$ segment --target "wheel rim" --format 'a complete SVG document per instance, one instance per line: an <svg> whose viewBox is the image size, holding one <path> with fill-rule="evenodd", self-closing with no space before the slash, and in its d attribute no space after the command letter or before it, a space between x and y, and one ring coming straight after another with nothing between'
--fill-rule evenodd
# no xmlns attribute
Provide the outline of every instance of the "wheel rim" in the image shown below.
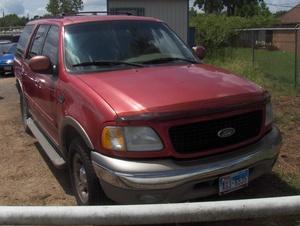
<svg viewBox="0 0 300 226"><path fill-rule="evenodd" d="M88 185L87 181L86 170L80 158L80 156L79 154L75 154L73 160L73 169L74 183L76 191L82 203L87 203L88 201L89 196L88 191Z"/></svg>

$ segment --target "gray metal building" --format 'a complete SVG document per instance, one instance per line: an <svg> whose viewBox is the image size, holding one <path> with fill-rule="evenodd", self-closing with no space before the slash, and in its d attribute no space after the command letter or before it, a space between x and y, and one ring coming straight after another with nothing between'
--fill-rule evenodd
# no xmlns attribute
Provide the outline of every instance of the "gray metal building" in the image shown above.
<svg viewBox="0 0 300 226"><path fill-rule="evenodd" d="M188 36L188 24L189 0L107 0L107 7L108 11L117 12L129 12L135 15L141 16L154 17L162 20L168 24L185 42L187 42Z"/></svg>

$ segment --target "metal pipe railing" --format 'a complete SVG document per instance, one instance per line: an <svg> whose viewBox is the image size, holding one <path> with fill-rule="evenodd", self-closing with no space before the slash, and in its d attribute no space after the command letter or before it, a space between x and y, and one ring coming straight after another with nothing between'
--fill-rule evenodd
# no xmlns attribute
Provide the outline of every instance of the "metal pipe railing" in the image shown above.
<svg viewBox="0 0 300 226"><path fill-rule="evenodd" d="M137 205L109 206L66 206L62 207L52 206L42 207L34 206L30 207L20 206L0 207L0 224L3 225L92 225L132 225L153 224L176 223L204 222L230 220L247 219L286 216L300 216L300 196L288 196L282 197L241 200L209 202L204 202L169 204Z"/></svg>

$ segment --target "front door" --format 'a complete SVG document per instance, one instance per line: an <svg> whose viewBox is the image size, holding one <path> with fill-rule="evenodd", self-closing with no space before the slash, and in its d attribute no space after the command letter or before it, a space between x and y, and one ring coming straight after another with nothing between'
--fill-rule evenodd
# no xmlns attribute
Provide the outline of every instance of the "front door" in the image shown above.
<svg viewBox="0 0 300 226"><path fill-rule="evenodd" d="M56 67L58 63L58 47L59 27L55 26L44 25L40 25L39 30L41 29L45 32L39 43L35 43L36 39L33 40L32 46L28 54L29 58L39 55L48 56L51 62L53 70L51 70L47 73L42 74L40 73L34 73L35 85L35 92L34 101L36 105L37 111L36 119L44 131L50 137L53 142L58 143L58 130L56 120L57 114L56 85L57 87L58 76L56 72ZM35 34L38 35L38 32Z"/></svg>

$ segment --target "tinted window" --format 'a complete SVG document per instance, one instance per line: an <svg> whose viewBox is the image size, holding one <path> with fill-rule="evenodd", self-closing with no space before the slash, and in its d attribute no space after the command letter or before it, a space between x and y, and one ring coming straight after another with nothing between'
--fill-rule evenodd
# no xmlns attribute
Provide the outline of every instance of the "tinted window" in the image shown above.
<svg viewBox="0 0 300 226"><path fill-rule="evenodd" d="M33 39L33 42L30 50L29 53L28 57L30 58L34 56L40 55L42 50L45 39L46 36L50 26L48 25L40 25Z"/></svg>
<svg viewBox="0 0 300 226"><path fill-rule="evenodd" d="M15 44L14 44L8 49L8 53L13 54L15 54L17 45Z"/></svg>
<svg viewBox="0 0 300 226"><path fill-rule="evenodd" d="M158 60L161 58L179 58L194 61L196 60L193 54L185 44L166 26L162 23L157 22L137 21L111 21L107 22L94 22L65 26L65 59L68 69L75 72L90 71L109 70L118 67L118 68L128 66L124 64L110 66L108 65L94 65L90 64L86 66L80 66L80 64L88 62L105 61L121 61L129 63L137 63L142 64L148 61Z"/></svg>
<svg viewBox="0 0 300 226"><path fill-rule="evenodd" d="M4 54L8 52L9 52L9 50L13 44L10 43L6 44L1 44L0 42L0 55Z"/></svg>
<svg viewBox="0 0 300 226"><path fill-rule="evenodd" d="M22 56L23 55L28 42L30 37L33 30L33 25L27 25L24 29L19 39L18 45L17 46L17 50L16 54L19 56Z"/></svg>
<svg viewBox="0 0 300 226"><path fill-rule="evenodd" d="M47 56L49 57L51 62L53 65L57 65L58 61L58 48L59 32L59 28L56 26L51 26L51 27L46 38L43 50L42 55Z"/></svg>

